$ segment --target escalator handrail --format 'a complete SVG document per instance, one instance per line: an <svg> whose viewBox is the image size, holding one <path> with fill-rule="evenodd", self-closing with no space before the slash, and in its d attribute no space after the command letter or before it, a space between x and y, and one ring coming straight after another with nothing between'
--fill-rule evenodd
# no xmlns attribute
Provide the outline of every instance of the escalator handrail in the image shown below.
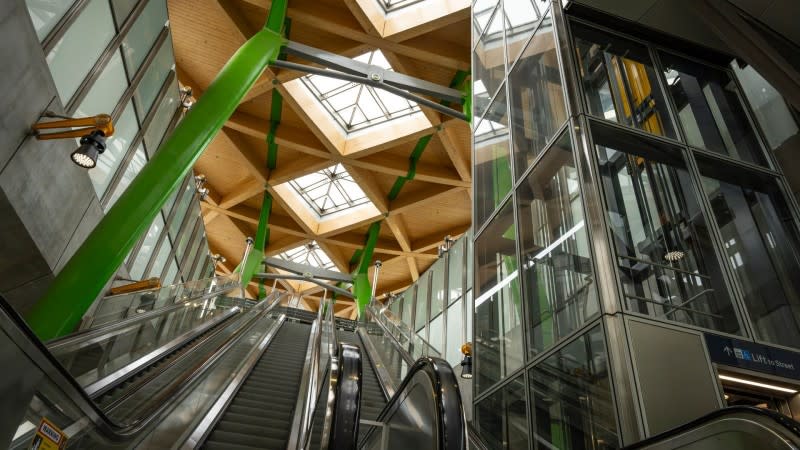
<svg viewBox="0 0 800 450"><path fill-rule="evenodd" d="M57 384L62 391L78 408L82 413L103 437L113 442L122 442L129 439L143 429L168 406L169 402L160 403L158 407L148 415L139 418L128 424L121 424L108 417L91 399L79 384L49 351L44 343L40 341L24 320L8 303L4 297L0 296L0 326L34 363ZM281 294L277 293L273 302L266 307L257 317L266 314L276 305L280 303ZM190 386L195 378L191 377L183 380L181 384L184 388ZM264 305L268 300L271 295L264 300ZM213 359L214 354L205 361ZM239 335L237 331L232 337Z"/></svg>
<svg viewBox="0 0 800 450"><path fill-rule="evenodd" d="M57 352L59 349L73 345L80 344L89 345L110 335L117 333L137 324L176 310L186 307L190 302L199 301L218 296L223 292L231 289L221 289L221 290L208 293L195 297L187 298L173 304L140 314L129 317L122 320L75 332L68 335L50 340L46 344L48 348L51 352Z"/></svg>
<svg viewBox="0 0 800 450"><path fill-rule="evenodd" d="M775 422L789 431L800 439L800 423L782 414L769 410L748 406L731 406L715 410L705 415L681 425L624 447L623 450L631 450L640 449L671 438L719 419L739 414L752 414L760 416Z"/></svg>
<svg viewBox="0 0 800 450"><path fill-rule="evenodd" d="M361 396L363 380L361 352L358 347L352 345L340 343L336 352L336 356L332 356L329 373L330 380L327 400L325 417L321 439L322 443L321 450L349 450L356 447L359 429Z"/></svg>
<svg viewBox="0 0 800 450"><path fill-rule="evenodd" d="M433 396L435 417L433 418L436 427L438 450L466 450L467 426L456 375L447 361L437 357L420 357L410 368L406 376L396 391L395 395L391 398L378 416L377 422L384 422L390 414L394 413L399 401L405 398L403 394L417 373L422 373L427 376L433 388ZM376 432L376 427L372 427L365 437L362 443L368 442L371 435Z"/></svg>

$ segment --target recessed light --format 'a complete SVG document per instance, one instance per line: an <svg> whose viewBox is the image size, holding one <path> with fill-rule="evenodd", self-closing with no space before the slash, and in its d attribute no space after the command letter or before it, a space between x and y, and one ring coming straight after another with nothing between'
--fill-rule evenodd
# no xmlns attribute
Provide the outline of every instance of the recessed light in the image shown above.
<svg viewBox="0 0 800 450"><path fill-rule="evenodd" d="M789 393L793 394L798 392L797 390L779 386L754 381L746 379L739 378L726 375L719 375L719 378L723 380L737 383L749 385L782 392Z"/></svg>

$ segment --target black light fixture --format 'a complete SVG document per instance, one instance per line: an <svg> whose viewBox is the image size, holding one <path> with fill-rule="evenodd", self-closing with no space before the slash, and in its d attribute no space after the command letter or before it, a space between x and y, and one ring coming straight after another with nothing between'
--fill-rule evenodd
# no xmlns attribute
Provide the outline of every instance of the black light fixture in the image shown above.
<svg viewBox="0 0 800 450"><path fill-rule="evenodd" d="M80 146L71 155L72 161L79 166L85 168L90 169L95 167L99 154L102 154L106 148L106 140L103 132L96 130L85 136L80 139Z"/></svg>
<svg viewBox="0 0 800 450"><path fill-rule="evenodd" d="M106 150L106 138L110 137L115 133L112 118L108 113L84 118L72 118L56 114L49 111L42 116L50 118L59 118L63 120L57 120L37 123L32 126L33 133L38 140L51 140L55 139L80 138L80 146L71 155L71 159L76 165L88 169L95 168L98 156ZM42 134L41 129L71 128L72 130Z"/></svg>
<svg viewBox="0 0 800 450"><path fill-rule="evenodd" d="M464 359L462 360L460 364L462 367L461 377L465 379L473 379L472 370L472 359L471 355L465 355Z"/></svg>

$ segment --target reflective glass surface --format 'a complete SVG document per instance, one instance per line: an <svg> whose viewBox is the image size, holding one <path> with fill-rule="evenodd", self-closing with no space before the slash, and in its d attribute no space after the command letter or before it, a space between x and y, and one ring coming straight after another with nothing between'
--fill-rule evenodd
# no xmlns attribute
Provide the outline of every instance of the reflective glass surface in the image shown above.
<svg viewBox="0 0 800 450"><path fill-rule="evenodd" d="M599 313L598 297L593 282L592 265L577 172L573 159L569 134L565 133L548 151L517 191L524 299L528 308L530 330L528 334L530 352L536 354L552 346L559 338L568 334Z"/></svg>
<svg viewBox="0 0 800 450"><path fill-rule="evenodd" d="M194 184L190 181L185 187L179 198L178 202L176 204L174 213L169 226L169 231L170 235L173 239L177 237L179 231L194 194L195 188Z"/></svg>
<svg viewBox="0 0 800 450"><path fill-rule="evenodd" d="M577 23L572 23L571 26L575 40L579 73L590 113L601 118L644 130L652 134L675 137L675 132L669 116L667 104L658 83L657 75L647 47L629 40Z"/></svg>
<svg viewBox="0 0 800 450"><path fill-rule="evenodd" d="M431 272L432 281L431 298L431 311L430 316L432 318L443 311L445 304L445 271L446 267L444 258L441 258L427 271Z"/></svg>
<svg viewBox="0 0 800 450"><path fill-rule="evenodd" d="M138 252L130 267L129 272L132 279L140 279L144 277L144 272L152 254L155 245L164 228L164 221L162 218L161 214L158 214L152 223Z"/></svg>
<svg viewBox="0 0 800 450"><path fill-rule="evenodd" d="M533 402L535 439L539 444L539 449L601 450L619 447L614 406L602 329L598 326L536 365L529 373L531 396Z"/></svg>
<svg viewBox="0 0 800 450"><path fill-rule="evenodd" d="M174 78L166 94L157 108L155 114L144 135L144 140L147 147L149 156L153 156L157 151L169 126L178 110L180 99L177 78Z"/></svg>
<svg viewBox="0 0 800 450"><path fill-rule="evenodd" d="M511 65L525 46L532 34L539 19L547 6L538 1L530 0L517 0L515 1L507 1L503 4L506 39L506 43L509 65Z"/></svg>
<svg viewBox="0 0 800 450"><path fill-rule="evenodd" d="M147 161L143 146L140 144L129 163L108 202L104 211L108 211L123 193L145 165Z"/></svg>
<svg viewBox="0 0 800 450"><path fill-rule="evenodd" d="M76 117L85 117L104 113L111 114L128 85L125 70L122 63L122 58L119 51L115 51L100 75L95 81L73 115ZM121 131L115 121L114 126L115 134Z"/></svg>
<svg viewBox="0 0 800 450"><path fill-rule="evenodd" d="M122 42L122 48L125 56L126 64L130 74L134 74L138 69L166 24L168 18L166 0L149 0L147 4ZM127 9L128 5L120 4L123 2L115 1L115 11L119 9L119 12L125 13L124 9Z"/></svg>
<svg viewBox="0 0 800 450"><path fill-rule="evenodd" d="M735 84L728 72L691 61L662 51L660 55L669 92L675 104L689 144L746 161L761 164L766 163L754 131L748 121Z"/></svg>
<svg viewBox="0 0 800 450"><path fill-rule="evenodd" d="M474 177L475 215L474 222L478 228L484 223L510 190L512 185L511 165L509 151L508 120L505 91L501 90L487 113L486 117L478 124L474 132L475 145L474 156Z"/></svg>
<svg viewBox="0 0 800 450"><path fill-rule="evenodd" d="M529 432L528 428L526 396L524 378L520 375L499 390L475 405L475 423L484 443L491 450L524 450L528 449Z"/></svg>
<svg viewBox="0 0 800 450"><path fill-rule="evenodd" d="M472 63L473 89L473 114L475 118L481 117L486 110L490 100L498 90L504 80L506 72L505 65L505 52L503 42L503 15L500 7L498 7L484 33L481 37L473 53Z"/></svg>
<svg viewBox="0 0 800 450"><path fill-rule="evenodd" d="M500 1L496 0L478 0L474 2L472 13L472 36L473 44L478 41L479 37L483 32L491 19L496 7Z"/></svg>
<svg viewBox="0 0 800 450"><path fill-rule="evenodd" d="M509 75L509 86L513 147L516 177L520 177L546 145L566 119L564 96L555 46L555 38L552 27L552 17L549 13L543 20L532 39L523 52L518 62Z"/></svg>
<svg viewBox="0 0 800 450"><path fill-rule="evenodd" d="M759 339L787 346L800 347L800 260L797 253L800 248L796 227L788 206L777 183L768 176L742 170L710 160L699 159L700 169L703 176L703 187L709 200L723 239L727 260L742 288L749 317Z"/></svg>
<svg viewBox="0 0 800 450"><path fill-rule="evenodd" d="M174 58L172 47L171 37L168 37L162 44L147 70L141 80L134 94L134 100L136 103L137 109L142 117L147 116L170 71L174 65Z"/></svg>
<svg viewBox="0 0 800 450"><path fill-rule="evenodd" d="M665 319L732 333L740 333L740 326L723 279L704 216L692 187L693 183L678 150L672 147L655 144L615 131L593 126L600 167L601 182L606 194L608 217L616 250L619 274L623 284L626 308L661 319Z"/></svg>
<svg viewBox="0 0 800 450"><path fill-rule="evenodd" d="M447 315L446 331L447 339L447 347L441 350L446 359L452 366L456 366L460 363L462 356L460 349L461 345L465 343L462 335L463 331L463 299L454 303L448 308ZM467 337L467 341L471 341L471 337Z"/></svg>
<svg viewBox="0 0 800 450"><path fill-rule="evenodd" d="M68 103L107 45L116 33L109 5L107 0L91 0L73 23L51 50L46 59L63 105ZM91 29L91 34L85 31Z"/></svg>
<svg viewBox="0 0 800 450"><path fill-rule="evenodd" d="M474 379L478 393L505 377L509 373L521 366L524 358L522 328L522 305L519 284L516 251L516 232L514 224L513 205L509 200L475 241L475 313L476 329L474 347L476 369Z"/></svg>
<svg viewBox="0 0 800 450"><path fill-rule="evenodd" d="M148 274L149 277L161 277L162 272L166 266L169 254L171 250L171 244L169 240L165 239L161 244L158 253L155 258L152 266Z"/></svg>
<svg viewBox="0 0 800 450"><path fill-rule="evenodd" d="M114 135L106 140L106 149L103 154L98 157L95 167L89 170L88 173L98 198L102 198L106 191L120 165L123 161L139 129L133 105L129 102L123 111L119 119L114 122L115 131Z"/></svg>
<svg viewBox="0 0 800 450"><path fill-rule="evenodd" d="M25 0L28 10L38 37L40 41L45 39L50 32L60 20L76 0Z"/></svg>
<svg viewBox="0 0 800 450"><path fill-rule="evenodd" d="M469 273L465 273L464 260L464 247L467 243L467 237L462 237L452 246L448 252L448 262L449 266L448 273L448 285L449 295L448 305L458 300L463 293L463 285L464 279Z"/></svg>
<svg viewBox="0 0 800 450"><path fill-rule="evenodd" d="M406 324L411 328L412 324L412 318L414 310L414 294L417 286L411 286L404 292L403 297L404 297L402 305L402 321Z"/></svg>
<svg viewBox="0 0 800 450"><path fill-rule="evenodd" d="M429 271L421 275L417 282L417 289L415 311L414 330L419 331L425 326L428 316L429 288L428 282L429 276Z"/></svg>
<svg viewBox="0 0 800 450"><path fill-rule="evenodd" d="M752 66L739 67L738 63L732 63L732 67L742 86L744 93L769 144L771 149L778 150L791 144L796 149L800 140L798 123L784 100L774 87L769 84Z"/></svg>

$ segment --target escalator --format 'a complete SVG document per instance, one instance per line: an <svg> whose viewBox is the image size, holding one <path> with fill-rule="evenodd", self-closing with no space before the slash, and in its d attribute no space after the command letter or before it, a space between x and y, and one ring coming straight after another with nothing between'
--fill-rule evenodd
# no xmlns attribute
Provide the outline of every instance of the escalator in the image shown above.
<svg viewBox="0 0 800 450"><path fill-rule="evenodd" d="M363 358L362 374L361 407L360 420L375 421L385 406L387 401L386 394L376 375L373 361L369 358ZM340 342L346 343L362 349L362 354L367 354L363 349L363 344L358 334L351 331L343 330L338 330L337 335ZM370 428L362 425L359 434L359 443Z"/></svg>
<svg viewBox="0 0 800 450"><path fill-rule="evenodd" d="M9 394L8 383L0 385L6 404L5 431L0 425L0 438L12 448L28 448L38 421L46 419L69 435L68 448L169 448L246 449L250 448L307 449L379 448L386 431L408 420L410 408L435 415L412 419L428 424L423 448L458 448L434 443L443 430L440 407L429 405L441 390L441 362L429 360L419 367L433 367L434 379L421 387L416 370L407 374L410 382L389 382L384 363L361 326L357 331L335 331L332 305L321 308L311 325L307 316L291 323L279 308L283 294L274 294L260 303L197 301L188 299L98 326L43 345L0 297L0 343L14 359L14 377L28 377L32 382L15 382L16 397ZM403 359L403 367L410 368L407 357L384 350L386 361ZM447 431L460 430L460 420L450 419ZM456 417L462 417L459 403L453 410ZM359 428L359 419L368 423ZM408 442L421 441L405 436ZM412 435L418 432L406 427Z"/></svg>
<svg viewBox="0 0 800 450"><path fill-rule="evenodd" d="M206 440L202 447L210 450L285 449L290 435L293 413L299 389L299 380L302 372L310 326L302 323L285 323L278 332L274 340L255 366Z"/></svg>

